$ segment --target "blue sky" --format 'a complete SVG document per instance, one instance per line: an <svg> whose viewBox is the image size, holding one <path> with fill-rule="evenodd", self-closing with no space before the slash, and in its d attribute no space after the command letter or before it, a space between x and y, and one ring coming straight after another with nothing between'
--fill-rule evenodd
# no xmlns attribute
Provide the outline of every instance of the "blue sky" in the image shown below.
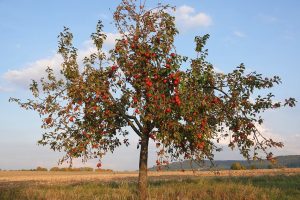
<svg viewBox="0 0 300 200"><path fill-rule="evenodd" d="M41 123L37 113L20 109L16 104L8 103L9 96L25 99L29 97L28 84L31 78L36 79L40 77L44 68L48 65L57 69L59 65L59 58L56 54L57 48L57 36L64 26L70 27L75 39L75 43L82 55L90 51L89 35L94 31L96 23L100 18L105 24L104 30L109 36L105 48L110 48L116 35L116 30L112 24L112 13L119 1L103 0L90 0L86 1L72 0L58 0L46 1L28 0L24 1L8 0L0 0L0 134L0 169L34 168L39 165L47 167L55 166L61 154L50 150L46 147L37 146L36 143L44 131L39 128ZM181 34L175 39L178 52L188 56L194 56L193 36L208 33L212 36L208 42L209 55L208 60L220 70L228 72L238 65L243 62L250 71L255 70L265 75L279 75L284 83L272 90L278 100L291 96L300 99L299 59L300 47L300 12L300 1L296 0L283 1L265 0L242 1L234 0L229 1L189 0L180 0L176 1L159 1L177 6L176 17L176 22ZM261 129L265 134L281 140L286 144L284 148L276 151L276 155L300 154L300 132L297 126L300 121L300 111L299 106L293 109L288 108L275 111L271 111L264 114L266 121ZM138 168L138 153L134 144L128 148L123 147L116 151L114 155L109 155L103 160L104 168L111 168L117 170L133 170ZM241 158L237 152L224 150L224 152L216 155L215 159L237 159ZM152 145L150 149L149 167L155 164L155 150ZM153 6L158 0L148 1L148 6ZM95 161L91 161L86 165L95 167ZM81 166L80 161L76 161L76 165ZM132 137L133 143L138 139Z"/></svg>

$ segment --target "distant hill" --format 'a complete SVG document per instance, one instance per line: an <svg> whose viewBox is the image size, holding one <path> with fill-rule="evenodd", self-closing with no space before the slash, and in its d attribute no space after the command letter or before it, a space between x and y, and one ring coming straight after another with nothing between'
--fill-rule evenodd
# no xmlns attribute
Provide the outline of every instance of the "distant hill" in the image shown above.
<svg viewBox="0 0 300 200"><path fill-rule="evenodd" d="M213 168L220 170L224 169L230 169L231 165L236 162L238 162L247 168L251 168L252 167L260 169L273 168L279 168L283 167L290 168L296 168L300 167L300 155L289 155L285 156L280 156L276 157L277 161L274 165L270 162L266 160L257 161L237 160L217 160L213 161L214 165L213 164ZM193 161L187 160L186 160L182 162L175 162L171 163L167 166L162 166L161 170L171 170L169 171L176 170L193 170L191 169L198 170L206 170L212 167L211 161L205 160L203 164L202 162L200 165ZM152 166L154 167L149 168L150 171L158 170L156 166Z"/></svg>

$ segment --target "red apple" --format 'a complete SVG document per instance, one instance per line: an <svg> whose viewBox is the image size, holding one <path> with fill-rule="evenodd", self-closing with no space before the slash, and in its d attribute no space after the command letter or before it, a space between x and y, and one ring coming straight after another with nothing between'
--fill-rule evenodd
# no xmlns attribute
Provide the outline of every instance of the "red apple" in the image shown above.
<svg viewBox="0 0 300 200"><path fill-rule="evenodd" d="M45 119L45 121L47 124L51 124L52 123L52 119L53 118L49 117Z"/></svg>
<svg viewBox="0 0 300 200"><path fill-rule="evenodd" d="M70 122L74 122L74 117L72 115L69 119Z"/></svg>
<svg viewBox="0 0 300 200"><path fill-rule="evenodd" d="M170 113L171 112L171 108L167 108L165 111L166 113Z"/></svg>

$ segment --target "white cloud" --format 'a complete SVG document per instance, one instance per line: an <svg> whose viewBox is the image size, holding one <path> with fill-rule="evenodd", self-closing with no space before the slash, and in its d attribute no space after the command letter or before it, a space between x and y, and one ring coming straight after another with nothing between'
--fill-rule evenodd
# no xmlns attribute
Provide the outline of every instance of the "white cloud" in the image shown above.
<svg viewBox="0 0 300 200"><path fill-rule="evenodd" d="M51 67L54 71L55 74L59 76L60 74L59 72L61 68L62 58L59 54L55 54L50 57L37 60L31 63L26 64L23 68L19 69L9 70L5 73L2 78L6 81L18 87L23 88L28 88L29 84L30 84L32 79L34 80L38 80L46 75L44 70L48 67ZM84 41L82 48L78 50L78 58L79 64L84 57L96 51L96 49L93 45L92 40ZM107 33L107 38L104 43L103 47L105 52L106 52L114 46L116 39L122 37L117 33ZM0 91L4 91L4 89L0 87Z"/></svg>
<svg viewBox="0 0 300 200"><path fill-rule="evenodd" d="M40 59L24 65L22 68L16 69L11 69L4 73L1 78L8 83L16 86L22 88L28 88L28 86L31 82L31 79L38 80L45 75L45 68L50 67L54 70L55 74L59 75L60 67L62 60L61 55L55 54L50 57ZM212 19L206 14L201 12L197 13L194 8L185 5L180 7L179 7L175 14L177 22L181 26L185 28L206 27L212 25ZM83 43L83 47L78 52L78 61L82 60L85 56L95 51L91 39ZM104 52L106 52L114 46L116 39L122 36L118 33L107 33L107 38L104 44ZM5 91L2 87L1 91Z"/></svg>
<svg viewBox="0 0 300 200"><path fill-rule="evenodd" d="M265 23L270 23L270 24L279 22L279 19L276 17L271 15L265 14L259 14L258 17L259 20Z"/></svg>
<svg viewBox="0 0 300 200"><path fill-rule="evenodd" d="M264 125L255 124L257 129L264 137L273 139L275 141L282 141L285 139L281 138L283 137L275 133L269 128Z"/></svg>
<svg viewBox="0 0 300 200"><path fill-rule="evenodd" d="M283 142L284 146L283 148L278 148L271 151L277 156L282 155L289 155L300 154L300 146L298 141L300 134L288 135L287 135L276 133L270 128L269 128L264 125L260 125L262 126L257 126L258 129L262 134L264 136L267 138L270 138L277 142Z"/></svg>
<svg viewBox="0 0 300 200"><path fill-rule="evenodd" d="M240 31L234 31L233 34L238 37L241 38L247 37L246 36L246 34Z"/></svg>
<svg viewBox="0 0 300 200"><path fill-rule="evenodd" d="M27 64L24 68L20 69L12 70L7 71L3 76L4 79L9 82L12 83L17 86L23 88L27 88L29 84L30 84L32 79L37 80L39 80L44 74L45 76L45 70L48 66L54 69L55 72L58 73L62 59L58 54L55 54L55 55L49 58L40 59L34 62Z"/></svg>
<svg viewBox="0 0 300 200"><path fill-rule="evenodd" d="M115 41L116 39L120 39L121 38L121 34L117 33L106 33L107 37L104 44L104 49L110 49L115 45Z"/></svg>
<svg viewBox="0 0 300 200"><path fill-rule="evenodd" d="M283 140L284 146L282 150L284 153L284 155L300 155L300 146L299 142L300 134L294 134L296 135L292 135L285 137L284 142Z"/></svg>
<svg viewBox="0 0 300 200"><path fill-rule="evenodd" d="M177 25L181 28L188 29L200 27L207 27L212 25L212 20L210 16L203 12L200 12L196 13L195 9L192 7L185 5L178 7L177 10L175 12L176 21Z"/></svg>
<svg viewBox="0 0 300 200"><path fill-rule="evenodd" d="M7 87L1 86L0 84L0 93L3 92L8 92L12 91L12 89Z"/></svg>
<svg viewBox="0 0 300 200"><path fill-rule="evenodd" d="M271 128L266 126L267 125L260 125L256 124L257 129L259 130L262 135L268 139L270 138L277 142L283 142L284 146L283 148L272 148L267 150L268 152L272 152L275 156L288 155L299 155L300 153L300 145L298 141L299 141L300 134L286 135L285 135L281 133L277 133L272 129ZM233 159L243 159L237 149L232 150L228 147L227 146L229 142L229 138L228 138L220 140L218 146L224 149L220 152L215 152L215 158L216 160ZM216 139L212 141L216 144ZM260 154L260 156L264 156L264 154Z"/></svg>

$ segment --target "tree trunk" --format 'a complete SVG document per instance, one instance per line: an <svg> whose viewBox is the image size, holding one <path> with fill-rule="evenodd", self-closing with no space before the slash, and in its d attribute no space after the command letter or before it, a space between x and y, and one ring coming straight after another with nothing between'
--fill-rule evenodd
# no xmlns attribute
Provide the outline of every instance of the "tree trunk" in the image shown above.
<svg viewBox="0 0 300 200"><path fill-rule="evenodd" d="M140 159L139 162L139 176L138 181L139 199L142 200L147 200L148 198L148 179L147 170L148 152L148 148L149 138L148 134L145 134L141 139Z"/></svg>

